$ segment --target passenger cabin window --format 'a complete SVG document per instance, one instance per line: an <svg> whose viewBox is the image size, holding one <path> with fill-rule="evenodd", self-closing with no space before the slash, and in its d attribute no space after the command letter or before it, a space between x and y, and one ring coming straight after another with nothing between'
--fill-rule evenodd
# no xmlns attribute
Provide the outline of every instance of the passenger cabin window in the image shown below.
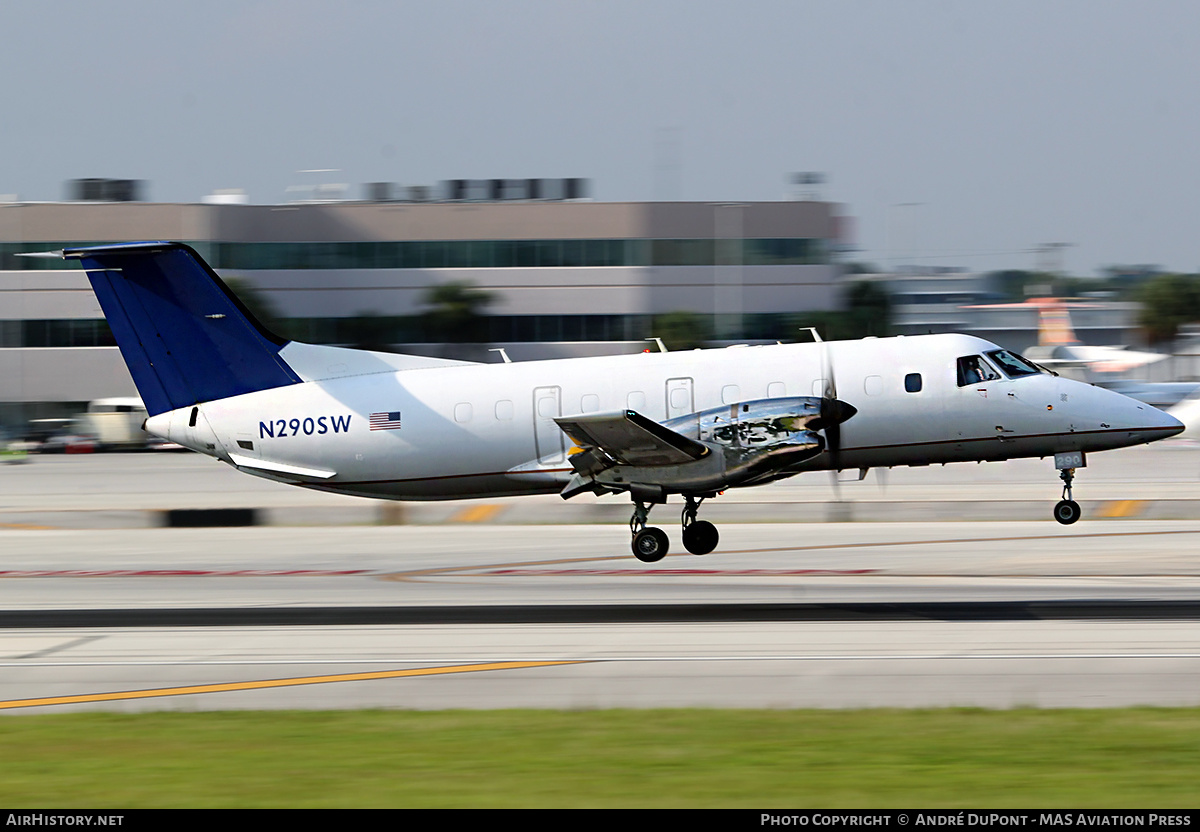
<svg viewBox="0 0 1200 832"><path fill-rule="evenodd" d="M905 376L905 391L911 393L916 393L922 391L922 376L918 373L910 373Z"/></svg>
<svg viewBox="0 0 1200 832"><path fill-rule="evenodd" d="M1014 378L1041 373L1039 368L1018 354L1005 350L988 351L986 355L996 363L1009 378Z"/></svg>
<svg viewBox="0 0 1200 832"><path fill-rule="evenodd" d="M999 379L1002 377L993 369L987 361L978 355L960 357L957 362L957 384L961 387Z"/></svg>

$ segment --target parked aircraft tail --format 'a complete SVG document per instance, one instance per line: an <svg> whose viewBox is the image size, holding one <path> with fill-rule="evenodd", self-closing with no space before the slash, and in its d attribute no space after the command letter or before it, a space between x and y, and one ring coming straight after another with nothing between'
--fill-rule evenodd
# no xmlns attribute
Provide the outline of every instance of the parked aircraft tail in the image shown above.
<svg viewBox="0 0 1200 832"><path fill-rule="evenodd" d="M147 242L64 249L62 257L81 261L149 415L153 415L207 401L298 383L302 380L278 354L288 341L274 334L259 321L190 246L173 242Z"/></svg>
<svg viewBox="0 0 1200 832"><path fill-rule="evenodd" d="M1039 313L1039 334L1038 345L1051 347L1078 344L1079 340L1073 330L1068 305L1057 299L1038 299L1026 302L1037 305Z"/></svg>

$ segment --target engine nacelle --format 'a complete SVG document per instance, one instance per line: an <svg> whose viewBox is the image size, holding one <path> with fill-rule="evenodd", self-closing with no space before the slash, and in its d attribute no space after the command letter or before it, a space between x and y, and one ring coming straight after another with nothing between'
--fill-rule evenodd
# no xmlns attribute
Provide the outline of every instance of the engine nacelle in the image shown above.
<svg viewBox="0 0 1200 832"><path fill-rule="evenodd" d="M821 453L826 445L822 437L807 427L820 419L822 399L813 397L795 397L738 403L698 412L661 423L662 427L704 446L710 451L697 459L666 465L622 465L599 448L590 448L572 456L571 461L576 472L563 493L564 498L587 490L597 493L628 491L641 495L647 501L658 501L651 495L674 493L701 495L780 476L781 472Z"/></svg>

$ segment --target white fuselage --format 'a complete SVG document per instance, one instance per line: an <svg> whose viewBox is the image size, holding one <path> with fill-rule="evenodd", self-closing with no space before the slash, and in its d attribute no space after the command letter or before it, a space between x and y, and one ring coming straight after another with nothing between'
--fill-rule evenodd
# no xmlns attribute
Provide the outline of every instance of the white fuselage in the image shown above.
<svg viewBox="0 0 1200 832"><path fill-rule="evenodd" d="M839 469L1053 455L1065 451L1097 451L1152 441L1177 431L1178 423L1156 409L1110 391L1043 373L960 386L955 360L998 348L992 343L964 335L923 336L495 364L425 364L413 358L291 343L279 354L305 381L159 414L147 421L151 432L255 474L299 485L365 496L404 499L442 499L557 492L570 477L569 442L554 417L631 409L657 422L726 404L790 396L824 396L835 381L837 398L858 409L841 427ZM805 470L832 467L834 460L824 452L805 465ZM919 376L920 390L906 391L906 377Z"/></svg>

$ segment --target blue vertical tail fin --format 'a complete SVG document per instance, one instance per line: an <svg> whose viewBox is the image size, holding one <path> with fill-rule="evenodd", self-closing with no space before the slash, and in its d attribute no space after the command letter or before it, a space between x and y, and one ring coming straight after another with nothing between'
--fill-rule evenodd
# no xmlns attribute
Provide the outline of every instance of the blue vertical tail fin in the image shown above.
<svg viewBox="0 0 1200 832"><path fill-rule="evenodd" d="M152 242L64 249L63 258L80 259L149 415L223 398L302 382L278 353L287 342L264 327L193 249L179 242Z"/></svg>

